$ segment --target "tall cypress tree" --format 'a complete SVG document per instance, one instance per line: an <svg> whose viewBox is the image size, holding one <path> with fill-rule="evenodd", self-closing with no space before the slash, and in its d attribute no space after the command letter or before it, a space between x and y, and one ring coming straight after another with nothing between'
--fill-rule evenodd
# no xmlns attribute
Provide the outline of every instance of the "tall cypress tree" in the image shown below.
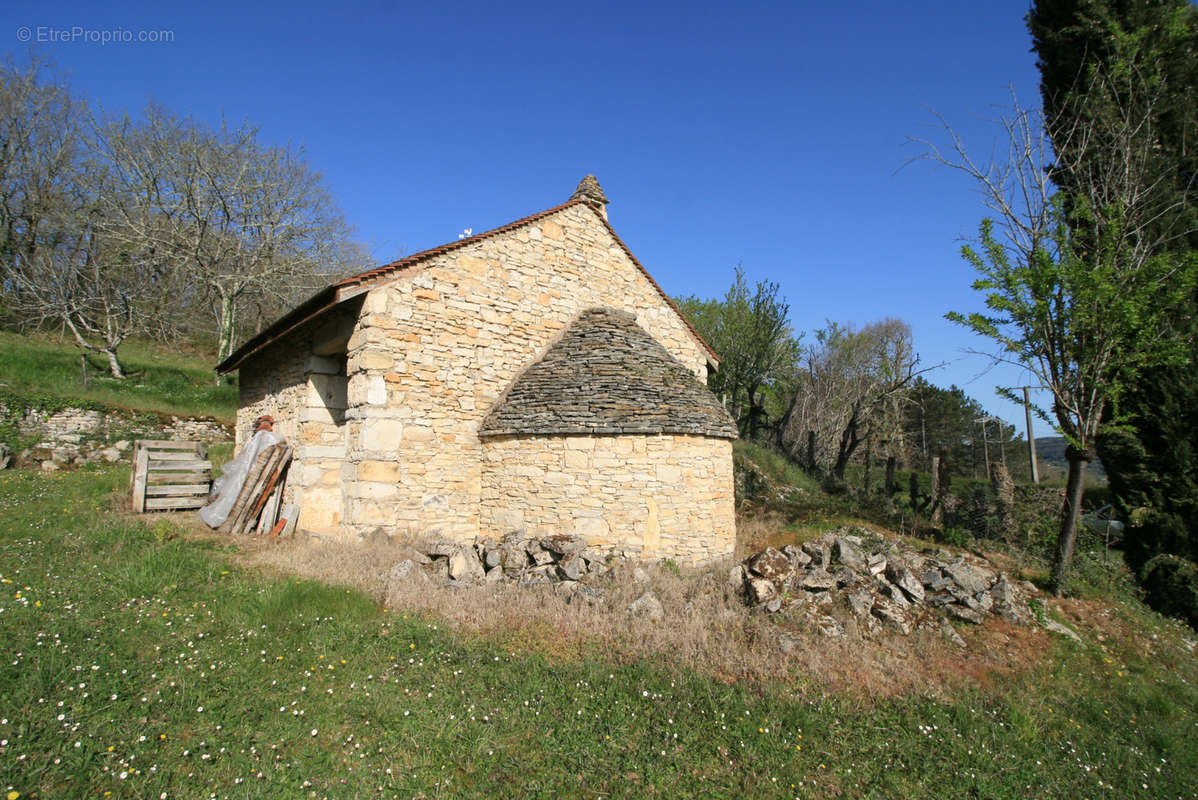
<svg viewBox="0 0 1198 800"><path fill-rule="evenodd" d="M1049 131L1058 154L1087 163L1095 174L1104 168L1103 132L1114 135L1121 125L1116 112L1141 104L1147 124L1138 130L1151 138L1153 157L1147 168L1154 177L1152 222L1146 229L1147 242L1156 252L1179 260L1194 258L1198 246L1198 10L1187 0L1037 0L1027 19L1041 76L1040 87ZM1130 421L1126 427L1104 433L1097 442L1119 509L1128 520L1127 559L1136 570L1157 553L1168 552L1198 561L1198 385L1191 374L1198 361L1198 298L1175 312L1177 330L1188 332L1192 352L1189 367L1157 367L1142 373L1135 391L1126 393L1120 410ZM1081 189L1062 175L1057 182L1067 200ZM1073 135L1081 121L1101 135L1082 139Z"/></svg>

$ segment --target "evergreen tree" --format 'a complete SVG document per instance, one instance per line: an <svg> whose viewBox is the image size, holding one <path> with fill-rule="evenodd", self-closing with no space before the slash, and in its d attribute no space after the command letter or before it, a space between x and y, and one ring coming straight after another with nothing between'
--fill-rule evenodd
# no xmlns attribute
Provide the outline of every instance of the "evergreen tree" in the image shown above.
<svg viewBox="0 0 1198 800"><path fill-rule="evenodd" d="M902 424L906 464L911 468L929 472L931 456L946 453L953 474L963 477L985 477L987 473L985 461L988 455L991 462L1007 461L1010 472L1020 480L1031 479L1026 460L1026 442L1016 434L1016 429L997 420L986 412L979 402L954 385L946 389L929 383L921 377L916 379L904 406Z"/></svg>
<svg viewBox="0 0 1198 800"><path fill-rule="evenodd" d="M1093 171L1106 170L1105 153L1098 140L1078 141L1069 135L1079 118L1096 119L1137 102L1136 93L1152 99L1143 134L1153 136L1153 161L1147 168L1160 179L1153 185L1153 221L1148 227L1146 246L1181 263L1198 251L1198 53L1198 10L1187 0L1039 0L1027 17L1041 74L1041 92L1055 150L1089 162ZM1198 385L1192 379L1193 364L1198 363L1198 325L1193 318L1198 296L1175 310L1175 327L1190 334L1189 364L1151 367L1137 378L1135 390L1125 393L1119 410L1128 425L1104 432L1098 439L1098 451L1108 473L1116 503L1129 523L1126 558L1138 570L1157 553L1172 553L1198 561ZM1067 197L1079 190L1062 174L1053 176Z"/></svg>

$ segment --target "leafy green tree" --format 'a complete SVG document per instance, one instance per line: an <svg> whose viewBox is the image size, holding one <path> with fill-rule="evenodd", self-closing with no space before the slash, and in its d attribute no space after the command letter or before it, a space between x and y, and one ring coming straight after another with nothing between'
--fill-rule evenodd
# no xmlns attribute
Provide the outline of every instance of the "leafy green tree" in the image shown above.
<svg viewBox="0 0 1198 800"><path fill-rule="evenodd" d="M789 306L779 294L779 284L761 280L751 289L739 265L733 283L722 300L710 299L704 300L693 296L677 299L676 303L722 360L720 369L709 377L709 386L722 400L737 422L741 435L747 438L756 438L769 426L771 419L770 406L775 404L779 385L793 379L798 364L800 349L799 341L788 321Z"/></svg>
<svg viewBox="0 0 1198 800"><path fill-rule="evenodd" d="M1133 106L1132 91L1146 86L1153 101L1144 125L1153 141L1148 171L1157 177L1149 204L1155 210L1146 238L1156 253L1183 261L1198 249L1198 203L1195 198L1198 152L1194 139L1198 124L1198 8L1186 0L1039 0L1027 16L1041 75L1041 90L1054 146L1070 160L1087 164L1089 171L1100 175L1109 168L1109 150L1092 139L1077 139L1066 134L1081 120L1104 121L1105 129L1119 129L1111 111ZM1198 363L1198 326L1192 318L1198 295L1176 313L1173 322L1190 343L1187 364L1152 366L1142 371L1120 402L1126 426L1104 430L1096 441L1119 509L1129 524L1126 542L1127 561L1138 570L1157 553L1174 553L1198 561L1198 386L1192 379L1192 364ZM1065 193L1078 192L1074 172L1055 172L1054 178Z"/></svg>
<svg viewBox="0 0 1198 800"><path fill-rule="evenodd" d="M986 164L971 160L961 140L947 125L953 147L947 156L930 144L927 157L961 170L976 181L994 218L983 223L980 249L966 248L965 255L982 276L974 286L985 293L989 313L949 316L999 344L999 358L1025 366L1050 389L1052 420L1069 443L1067 488L1052 579L1054 592L1065 591L1072 561L1085 467L1092 459L1100 426L1127 422L1127 414L1119 405L1147 369L1187 361L1178 326L1193 288L1194 258L1165 252L1165 245L1177 237L1177 227L1165 220L1185 217L1178 210L1183 198L1167 190L1174 180L1160 169L1160 112L1169 104L1168 85L1150 61L1123 60L1079 73L1068 97L1052 97L1048 117L1021 109L1002 120L1008 138L1008 158ZM1144 52L1132 36L1119 42L1128 60Z"/></svg>
<svg viewBox="0 0 1198 800"><path fill-rule="evenodd" d="M1052 421L1069 442L1066 499L1060 523L1051 587L1059 594L1067 589L1081 507L1085 468L1092 459L1099 429L1144 367L1178 360L1183 354L1181 343L1172 334L1171 313L1191 290L1194 264L1181 269L1168 258L1133 260L1120 248L1118 224L1078 252L1066 221L1059 218L1051 237L1018 261L996 236L992 220L982 222L978 247L965 246L962 253L981 277L973 286L984 294L988 313L949 313L948 318L1000 344L1000 358L1024 366L1049 389L1052 397Z"/></svg>

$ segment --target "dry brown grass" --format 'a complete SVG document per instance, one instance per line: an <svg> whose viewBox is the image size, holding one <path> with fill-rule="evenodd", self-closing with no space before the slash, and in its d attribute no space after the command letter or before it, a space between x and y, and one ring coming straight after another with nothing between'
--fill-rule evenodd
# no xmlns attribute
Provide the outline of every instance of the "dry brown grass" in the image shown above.
<svg viewBox="0 0 1198 800"><path fill-rule="evenodd" d="M908 693L938 695L965 686L986 685L997 676L1029 668L1047 645L1043 633L1007 627L996 620L978 629L960 631L970 646L963 652L935 632L872 641L851 631L843 639L829 639L784 613L776 616L747 608L726 588L729 564L696 570L647 567L648 581L634 581L632 565L624 565L593 584L606 594L592 606L579 597L568 598L551 587L522 587L506 584L477 587L442 587L418 578L387 584L385 571L409 552L403 545L312 543L306 540L272 542L245 539L238 558L248 564L362 589L390 609L437 619L460 635L484 637L507 649L538 652L552 658L570 660L597 656L622 662L647 658L728 681L783 682L795 692L838 691L867 700ZM665 606L665 618L658 622L628 617L627 606L650 589ZM783 636L797 637L797 646L785 654L780 646Z"/></svg>
<svg viewBox="0 0 1198 800"><path fill-rule="evenodd" d="M785 526L785 518L778 512L767 511L738 515L736 521L737 539L734 558L743 559L763 549L774 539Z"/></svg>

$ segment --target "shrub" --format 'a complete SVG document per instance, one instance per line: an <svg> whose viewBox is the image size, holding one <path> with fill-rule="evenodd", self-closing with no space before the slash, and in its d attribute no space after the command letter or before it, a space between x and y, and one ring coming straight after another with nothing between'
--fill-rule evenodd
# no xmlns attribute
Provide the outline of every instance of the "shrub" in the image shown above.
<svg viewBox="0 0 1198 800"><path fill-rule="evenodd" d="M1146 601L1153 608L1162 613L1183 619L1192 627L1198 629L1198 565L1180 557L1163 553L1153 558L1145 565L1141 579L1146 593Z"/></svg>
<svg viewBox="0 0 1198 800"><path fill-rule="evenodd" d="M970 537L966 532L959 528L950 526L943 529L938 537L940 541L953 547L964 548L970 544Z"/></svg>
<svg viewBox="0 0 1198 800"><path fill-rule="evenodd" d="M1180 508L1184 513L1154 508L1136 508L1130 513L1125 535L1125 550L1128 563L1134 569L1145 570L1148 562L1158 554L1173 554L1192 560L1198 560L1198 537L1193 536L1193 524L1191 515L1198 513L1198 508L1191 504L1189 508Z"/></svg>

